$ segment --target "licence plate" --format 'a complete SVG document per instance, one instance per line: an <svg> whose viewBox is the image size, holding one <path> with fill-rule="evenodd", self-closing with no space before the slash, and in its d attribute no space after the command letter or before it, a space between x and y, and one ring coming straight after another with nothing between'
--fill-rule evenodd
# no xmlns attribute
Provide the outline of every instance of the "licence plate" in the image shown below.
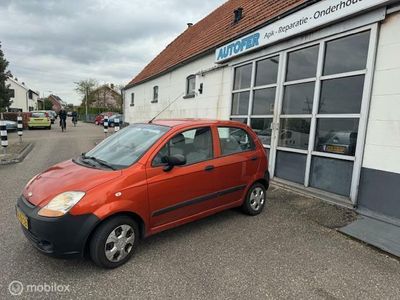
<svg viewBox="0 0 400 300"><path fill-rule="evenodd" d="M28 230L29 229L29 225L28 218L18 207L16 210L17 217L20 222L22 225L23 226Z"/></svg>
<svg viewBox="0 0 400 300"><path fill-rule="evenodd" d="M342 146L327 146L326 149L326 151L334 153L345 154L346 150L346 148Z"/></svg>

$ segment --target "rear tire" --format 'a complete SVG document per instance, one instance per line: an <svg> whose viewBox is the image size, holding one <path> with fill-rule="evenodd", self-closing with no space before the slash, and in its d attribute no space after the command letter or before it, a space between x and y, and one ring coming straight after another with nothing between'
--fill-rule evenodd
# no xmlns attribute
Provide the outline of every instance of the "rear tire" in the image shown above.
<svg viewBox="0 0 400 300"><path fill-rule="evenodd" d="M249 215L253 216L257 215L261 213L265 205L266 201L266 189L264 185L260 183L257 182L251 186L247 194L244 202L241 207L243 212Z"/></svg>
<svg viewBox="0 0 400 300"><path fill-rule="evenodd" d="M92 237L89 245L90 251L90 256L93 262L100 267L112 269L120 266L126 263L132 256L139 240L139 227L135 220L134 220L128 216L117 216L105 221L97 228Z"/></svg>

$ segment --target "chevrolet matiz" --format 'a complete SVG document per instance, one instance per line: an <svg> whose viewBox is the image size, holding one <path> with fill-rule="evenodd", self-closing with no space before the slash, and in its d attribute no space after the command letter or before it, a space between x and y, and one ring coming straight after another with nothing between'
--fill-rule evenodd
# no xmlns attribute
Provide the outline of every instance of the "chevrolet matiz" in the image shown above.
<svg viewBox="0 0 400 300"><path fill-rule="evenodd" d="M104 140L90 151L76 158L60 163L37 175L28 182L17 202L16 213L22 229L28 240L43 253L58 257L90 256L97 265L107 268L119 267L130 259L140 239L171 228L235 207L241 207L246 214L254 216L262 211L266 203L266 193L269 183L268 163L265 151L256 134L247 126L238 122L188 119L178 120L160 120L142 124L133 124Z"/></svg>

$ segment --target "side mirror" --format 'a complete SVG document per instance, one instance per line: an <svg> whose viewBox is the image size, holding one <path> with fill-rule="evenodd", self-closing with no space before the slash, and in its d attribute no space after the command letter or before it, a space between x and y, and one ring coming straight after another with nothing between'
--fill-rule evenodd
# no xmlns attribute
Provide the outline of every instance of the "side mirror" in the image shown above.
<svg viewBox="0 0 400 300"><path fill-rule="evenodd" d="M177 155L169 156L165 156L162 158L162 162L168 164L164 167L164 171L168 171L172 170L174 166L186 165L186 157L180 154L175 154Z"/></svg>

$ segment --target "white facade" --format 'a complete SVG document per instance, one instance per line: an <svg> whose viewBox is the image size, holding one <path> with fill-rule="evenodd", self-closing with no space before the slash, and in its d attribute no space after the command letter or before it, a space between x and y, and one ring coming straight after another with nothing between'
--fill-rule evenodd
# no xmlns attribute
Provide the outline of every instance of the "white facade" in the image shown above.
<svg viewBox="0 0 400 300"><path fill-rule="evenodd" d="M162 113L158 118L201 118L224 119L229 118L231 83L231 75L230 68L226 67L206 72L202 75L198 74L202 71L207 70L215 66L214 59L214 55L211 54L174 70L166 74L153 79L131 88L124 91L124 107L125 121L130 123L147 121L151 119L168 105L172 101L178 98L178 100ZM194 98L190 98L184 99L186 84L186 78L192 74L196 74L196 94ZM153 103L153 86L158 86L158 103ZM134 93L134 105L131 107L131 94ZM202 82L203 84L203 91L201 95L198 90Z"/></svg>
<svg viewBox="0 0 400 300"><path fill-rule="evenodd" d="M363 167L385 171L389 172L400 173L400 34L400 13L389 15L381 25L378 45L370 109L364 157Z"/></svg>
<svg viewBox="0 0 400 300"><path fill-rule="evenodd" d="M24 112L32 111L38 108L38 100L39 96L38 93L33 91L26 86L25 83L18 81L13 78L8 78L6 81L6 85L10 84L9 89L14 90L14 97L11 97L12 104L11 102L10 110L21 110Z"/></svg>

